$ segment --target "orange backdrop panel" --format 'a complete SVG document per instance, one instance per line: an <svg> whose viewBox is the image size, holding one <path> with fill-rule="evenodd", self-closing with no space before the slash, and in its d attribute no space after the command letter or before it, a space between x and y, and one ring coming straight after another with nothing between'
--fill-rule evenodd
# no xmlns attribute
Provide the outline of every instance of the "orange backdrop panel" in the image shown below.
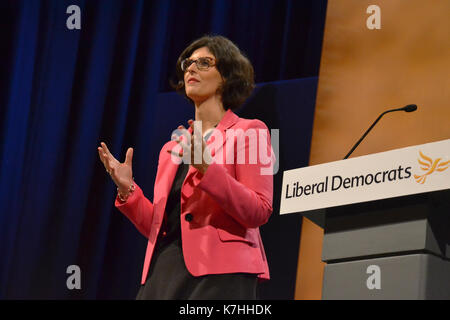
<svg viewBox="0 0 450 320"><path fill-rule="evenodd" d="M374 0L328 0L328 4L311 148L310 165L334 161L342 159L353 145L382 111L415 103L419 109L412 113L399 112L388 114L383 118L354 152L352 157L450 138L450 20L448 16L450 9L450 0ZM320 259L323 231L304 218L301 237L295 299L321 299L323 264ZM368 30L365 22L372 15L365 10L371 5L378 5L381 15L381 29Z"/></svg>

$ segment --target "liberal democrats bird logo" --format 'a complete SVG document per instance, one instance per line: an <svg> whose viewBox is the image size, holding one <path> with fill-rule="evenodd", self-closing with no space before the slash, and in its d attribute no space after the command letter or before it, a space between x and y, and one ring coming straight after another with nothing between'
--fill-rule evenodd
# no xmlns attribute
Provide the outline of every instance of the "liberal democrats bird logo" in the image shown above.
<svg viewBox="0 0 450 320"><path fill-rule="evenodd" d="M442 158L438 158L434 160L429 157L425 156L422 152L419 151L421 157L423 161L422 162L419 158L418 161L421 166L420 168L426 172L422 175L414 175L414 179L415 178L417 183L424 184L426 180L427 176L431 175L432 173L436 171L441 172L447 169L450 165L450 160L445 162L441 162Z"/></svg>

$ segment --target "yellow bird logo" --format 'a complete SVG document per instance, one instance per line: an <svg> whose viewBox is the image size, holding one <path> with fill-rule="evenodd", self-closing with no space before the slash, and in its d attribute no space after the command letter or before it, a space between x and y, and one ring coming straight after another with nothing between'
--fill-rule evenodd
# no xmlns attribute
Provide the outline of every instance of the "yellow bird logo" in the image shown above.
<svg viewBox="0 0 450 320"><path fill-rule="evenodd" d="M436 171L441 172L447 169L450 165L450 160L445 162L441 162L441 158L437 158L437 159L433 161L433 159L424 155L423 153L419 151L419 152L421 159L418 159L418 163L422 166L420 168L426 172L422 175L414 175L414 179L415 178L417 183L424 184L426 180L427 176L431 175L432 173Z"/></svg>

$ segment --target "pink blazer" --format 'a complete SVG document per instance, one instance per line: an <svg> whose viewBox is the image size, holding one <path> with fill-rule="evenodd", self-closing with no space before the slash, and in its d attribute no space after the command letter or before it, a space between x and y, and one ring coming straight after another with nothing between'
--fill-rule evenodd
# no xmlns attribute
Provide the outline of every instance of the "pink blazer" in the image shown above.
<svg viewBox="0 0 450 320"><path fill-rule="evenodd" d="M252 120L240 118L229 109L216 128L225 138L212 151L213 158L218 159L225 154L226 145L233 146L234 153L246 151L248 157L243 165L234 161L224 161L210 164L204 175L191 165L181 188L181 213L180 217L183 255L187 269L194 277L210 274L237 273L255 273L260 280L269 280L269 270L259 230L259 226L267 222L272 212L273 188L273 175L261 175L261 168L273 168L274 158L267 127L261 120ZM142 190L137 184L134 192L124 204L116 197L115 205L136 227L148 240L141 283L145 283L156 241L161 228L167 200L178 166L171 159L171 154L166 151L171 150L178 144L174 141L169 141L163 147L160 153L154 189L154 203L145 197ZM258 147L247 138L244 143L238 143L236 136L225 139L226 132L231 129L243 132L248 129L262 130L266 132L267 141ZM271 160L269 164L258 156L256 162L250 160L249 152L265 151ZM206 144L210 145L213 139L209 138Z"/></svg>

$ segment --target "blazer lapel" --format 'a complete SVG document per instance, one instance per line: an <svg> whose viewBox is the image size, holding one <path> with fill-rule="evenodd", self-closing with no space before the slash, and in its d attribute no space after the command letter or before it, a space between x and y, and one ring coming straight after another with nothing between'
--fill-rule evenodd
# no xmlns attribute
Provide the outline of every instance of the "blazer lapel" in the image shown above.
<svg viewBox="0 0 450 320"><path fill-rule="evenodd" d="M222 139L221 147L224 143L225 145L226 137L226 131L236 123L239 119L239 117L234 113L230 110L227 110L227 111L215 129L219 131L221 135ZM212 142L210 138L207 142L208 145Z"/></svg>

